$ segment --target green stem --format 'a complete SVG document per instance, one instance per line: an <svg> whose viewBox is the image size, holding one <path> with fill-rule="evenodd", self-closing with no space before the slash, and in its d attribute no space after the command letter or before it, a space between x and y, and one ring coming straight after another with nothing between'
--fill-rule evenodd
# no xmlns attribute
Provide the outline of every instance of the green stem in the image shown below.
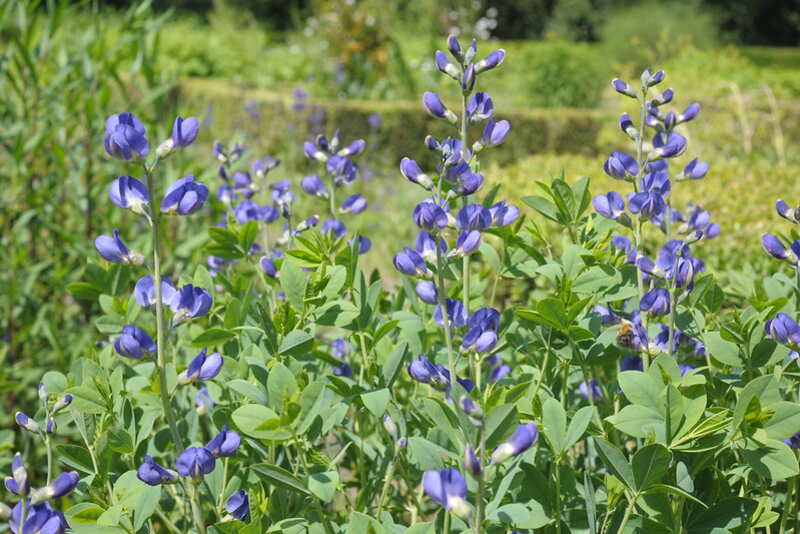
<svg viewBox="0 0 800 534"><path fill-rule="evenodd" d="M206 534L206 527L202 515L200 505L198 498L197 486L194 481L190 481L190 498L193 521L197 529L200 534Z"/></svg>
<svg viewBox="0 0 800 534"><path fill-rule="evenodd" d="M221 491L220 491L217 508L221 511L223 508L224 498L225 492L227 488L227 478L229 459L230 458L226 457L223 463L223 475Z"/></svg>
<svg viewBox="0 0 800 534"><path fill-rule="evenodd" d="M453 380L455 380L456 373L454 355L452 345L451 333L449 316L446 306L446 294L443 269L444 271L444 266L441 248L439 245L440 236L437 232L434 236L436 252L436 257L438 285L437 289L439 305L442 312L443 326L448 356L448 366Z"/></svg>
<svg viewBox="0 0 800 534"><path fill-rule="evenodd" d="M779 530L779 534L784 534L794 502L794 495L797 483L797 477L795 476L790 479L787 484L787 490L781 517Z"/></svg>
<svg viewBox="0 0 800 534"><path fill-rule="evenodd" d="M443 534L449 534L450 532L450 513L447 511L445 511L444 522Z"/></svg>
<svg viewBox="0 0 800 534"><path fill-rule="evenodd" d="M560 461L560 455L553 464L554 468L554 475L556 494L555 493L556 504L555 508L556 516L556 534L561 534L561 496L560 492L561 488L560 473L559 465Z"/></svg>
<svg viewBox="0 0 800 534"><path fill-rule="evenodd" d="M482 534L485 514L485 505L484 501L485 487L485 476L483 459L485 455L485 434L483 426L478 428L478 435L479 449L477 456L481 465L481 469L480 473L477 477L477 483L478 483L476 499L476 511L475 534Z"/></svg>
<svg viewBox="0 0 800 534"><path fill-rule="evenodd" d="M376 516L380 522L380 517L382 513L385 502L388 495L388 491L391 484L399 454L395 443L393 452L394 454L384 478L383 485L379 498Z"/></svg>
<svg viewBox="0 0 800 534"><path fill-rule="evenodd" d="M155 181L151 170L145 164L145 171L148 185L150 206L150 217L152 233L151 237L153 253L153 281L155 288L156 331L157 355L156 365L159 376L159 385L163 414L167 420L177 452L182 453L184 449L182 439L178 431L176 420L170 401L166 374L165 345L167 341L164 329L164 317L161 282L160 231L160 213L158 208Z"/></svg>
<svg viewBox="0 0 800 534"><path fill-rule="evenodd" d="M365 370L368 366L369 359L368 358L368 352L366 348L363 332L359 337L360 341L360 345L362 356L363 362L359 374L359 385L363 384L364 380L364 374Z"/></svg>
<svg viewBox="0 0 800 534"><path fill-rule="evenodd" d="M44 435L44 441L46 449L47 457L47 485L52 481L53 473L53 464L52 443L49 435L46 432Z"/></svg>
<svg viewBox="0 0 800 534"><path fill-rule="evenodd" d="M635 498L631 500L628 496L629 503L627 507L618 531L619 534L624 534L624 530L635 507Z"/></svg>
<svg viewBox="0 0 800 534"><path fill-rule="evenodd" d="M169 531L175 534L183 534L179 528L162 512L158 506L156 506L155 511L156 514L160 520L166 527Z"/></svg>

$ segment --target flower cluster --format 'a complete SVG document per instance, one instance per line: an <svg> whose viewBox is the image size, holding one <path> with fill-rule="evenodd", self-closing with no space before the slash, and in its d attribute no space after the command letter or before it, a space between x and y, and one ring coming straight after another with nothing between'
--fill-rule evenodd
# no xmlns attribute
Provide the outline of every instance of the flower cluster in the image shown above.
<svg viewBox="0 0 800 534"><path fill-rule="evenodd" d="M672 89L651 93L665 78L663 71L653 73L646 69L641 76L641 87L637 89L619 79L612 80L612 85L617 92L638 101L641 108L640 124L636 125L629 114L623 113L619 122L620 130L632 141L636 156L620 151L612 152L604 165L604 172L612 178L632 183L634 191L625 197L614 191L593 197L593 204L598 214L633 230L633 243L626 236L615 236L611 245L625 254L626 262L637 265L640 292L638 306L624 326L629 335L624 336L623 346L644 353L646 368L647 356L664 350L672 355L686 337L675 329L674 323L677 304L692 291L696 275L705 269L704 263L691 254L690 245L701 239L711 239L719 234L720 226L712 222L709 212L690 203L684 213L671 207L672 182L702 179L708 173L708 164L695 158L677 172L673 172L674 160L687 150L687 138L676 130L679 126L692 120L699 114L699 104L692 104L680 113L664 109L675 97ZM647 221L657 228L666 236L666 244L660 248L654 260L643 254L642 229ZM651 342L648 338L648 318L669 317L669 325L660 325L666 336L661 335ZM583 382L581 394L585 397L599 398L599 392L591 393L593 387Z"/></svg>
<svg viewBox="0 0 800 534"><path fill-rule="evenodd" d="M366 142L362 139L357 139L345 146L342 142L338 129L329 139L324 135L318 135L314 141L306 141L303 146L303 150L308 159L324 165L326 181L317 172L301 179L301 187L308 195L327 201L329 216L322 224L321 230L337 239L345 237L349 228L338 218L343 214L359 214L368 208L368 201L363 195L356 193L345 198L337 209L336 194L339 189L354 183L358 174L358 165L352 160L366 149ZM363 236L359 236L358 251L365 254L371 247L371 241Z"/></svg>

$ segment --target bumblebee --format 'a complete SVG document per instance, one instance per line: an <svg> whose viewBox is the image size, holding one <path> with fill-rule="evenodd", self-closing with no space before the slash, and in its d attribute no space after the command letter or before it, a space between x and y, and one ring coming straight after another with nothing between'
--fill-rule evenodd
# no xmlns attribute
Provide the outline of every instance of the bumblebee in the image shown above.
<svg viewBox="0 0 800 534"><path fill-rule="evenodd" d="M636 348L634 341L635 333L634 327L632 323L625 320L619 327L616 341L619 346L625 348L632 349Z"/></svg>

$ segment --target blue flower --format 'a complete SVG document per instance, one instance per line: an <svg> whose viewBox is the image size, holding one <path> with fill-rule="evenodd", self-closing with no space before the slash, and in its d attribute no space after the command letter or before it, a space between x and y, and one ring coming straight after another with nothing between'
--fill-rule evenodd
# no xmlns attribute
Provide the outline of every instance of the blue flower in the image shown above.
<svg viewBox="0 0 800 534"><path fill-rule="evenodd" d="M498 49L493 51L486 57L475 64L475 69L476 73L479 73L496 68L502 64L505 58L506 53L504 49Z"/></svg>
<svg viewBox="0 0 800 534"><path fill-rule="evenodd" d="M112 182L109 189L109 197L114 204L125 209L130 209L136 213L144 213L145 207L149 205L149 200L148 191L145 185L135 178L128 176L121 176Z"/></svg>
<svg viewBox="0 0 800 534"><path fill-rule="evenodd" d="M203 348L196 357L192 359L186 370L179 374L177 378L177 383L183 385L200 381L205 381L210 380L217 376L220 371L223 364L222 356L218 353L213 353L207 356L207 349Z"/></svg>
<svg viewBox="0 0 800 534"><path fill-rule="evenodd" d="M210 473L214 470L216 459L209 450L204 447L191 447L181 453L176 463L176 468L179 474L185 477L199 478Z"/></svg>
<svg viewBox="0 0 800 534"><path fill-rule="evenodd" d="M493 221L493 217L491 211L487 208L478 204L470 204L463 207L459 212L456 218L457 227L462 230L475 230L482 231L492 225Z"/></svg>
<svg viewBox="0 0 800 534"><path fill-rule="evenodd" d="M105 125L107 133L104 143L105 150L110 156L126 160L136 159L146 157L149 151L149 145L146 135L146 131L140 120L132 114L128 112L110 115L106 120Z"/></svg>
<svg viewBox="0 0 800 534"><path fill-rule="evenodd" d="M156 303L156 289L151 275L147 274L139 279L134 286L134 296L137 303L143 307L148 307ZM166 276L161 276L161 290L162 302L168 305L171 300L174 296L176 289Z"/></svg>
<svg viewBox="0 0 800 534"><path fill-rule="evenodd" d="M447 212L432 199L428 198L421 201L415 208L412 215L415 223L421 228L428 230L438 230L447 226L448 220Z"/></svg>
<svg viewBox="0 0 800 534"><path fill-rule="evenodd" d="M63 472L56 477L51 483L39 489L32 492L30 499L32 504L36 505L47 500L60 498L70 493L76 488L80 478L77 472Z"/></svg>
<svg viewBox="0 0 800 534"><path fill-rule="evenodd" d="M281 160L269 156L265 156L254 160L251 166L253 172L257 177L262 178L266 176L270 171L280 165Z"/></svg>
<svg viewBox="0 0 800 534"><path fill-rule="evenodd" d="M248 495L243 491L238 491L230 496L225 505L226 510L234 519L246 522L250 522L250 509Z"/></svg>
<svg viewBox="0 0 800 534"><path fill-rule="evenodd" d="M614 151L606 161L604 165L604 171L610 176L617 179L631 179L637 177L639 170L639 165L635 158L623 152L618 151Z"/></svg>
<svg viewBox="0 0 800 534"><path fill-rule="evenodd" d="M464 466L466 470L470 472L473 476L477 477L481 475L482 471L482 467L481 463L475 454L474 448L468 443L465 448L464 461Z"/></svg>
<svg viewBox="0 0 800 534"><path fill-rule="evenodd" d="M640 305L641 310L648 312L654 316L662 316L668 314L670 311L670 296L668 291L663 288L657 288L651 290L644 295L641 300Z"/></svg>
<svg viewBox="0 0 800 534"><path fill-rule="evenodd" d="M27 470L23 462L22 457L19 453L16 453L12 461L12 476L6 477L5 480L5 487L12 493L22 497L26 497L30 490L30 483Z"/></svg>
<svg viewBox="0 0 800 534"><path fill-rule="evenodd" d="M593 198L593 204L596 210L601 216L615 220L621 216L624 212L625 206L623 198L617 192L610 192L604 195L598 195Z"/></svg>
<svg viewBox="0 0 800 534"><path fill-rule="evenodd" d="M98 236L95 240L95 246L101 256L109 262L121 264L133 264L140 265L145 261L142 255L135 252L131 252L120 238L119 233L117 229L113 229L113 236L104 235Z"/></svg>
<svg viewBox="0 0 800 534"><path fill-rule="evenodd" d="M490 118L483 131L480 143L483 146L496 146L502 143L506 138L510 130L510 123L506 120L497 121L493 118Z"/></svg>
<svg viewBox="0 0 800 534"><path fill-rule="evenodd" d="M435 388L441 390L448 390L450 385L449 372L446 376L444 367L433 363L425 355L421 355L416 359L409 363L406 370L411 378L421 383L430 384Z"/></svg>
<svg viewBox="0 0 800 534"><path fill-rule="evenodd" d="M638 95L636 90L631 86L627 83L615 77L611 82L614 89L621 94L635 99Z"/></svg>
<svg viewBox="0 0 800 534"><path fill-rule="evenodd" d="M301 181L301 188L307 193L311 195L327 198L327 193L324 183L316 173L305 177Z"/></svg>
<svg viewBox="0 0 800 534"><path fill-rule="evenodd" d="M466 326L467 322L467 311L461 301L456 299L446 298L446 308L448 319L451 325L456 328L460 328ZM441 326L444 326L444 322L441 307L438 304L434 312L434 321Z"/></svg>
<svg viewBox="0 0 800 534"><path fill-rule="evenodd" d="M157 349L155 341L144 331L137 326L128 324L123 327L121 334L114 342L114 348L119 355L130 358L141 359L155 354Z"/></svg>
<svg viewBox="0 0 800 534"><path fill-rule="evenodd" d="M479 248L481 241L481 233L477 230L467 231L465 230L460 233L457 239L456 246L451 252L449 256L465 256L470 254Z"/></svg>
<svg viewBox="0 0 800 534"><path fill-rule="evenodd" d="M329 233L338 239L343 237L347 234L348 230L344 223L338 220L334 219L327 219L323 224L321 229L322 233Z"/></svg>
<svg viewBox="0 0 800 534"><path fill-rule="evenodd" d="M431 92L424 92L422 101L424 106L429 113L435 117L440 118L445 118L453 122L457 119L454 113L445 106L438 94Z"/></svg>
<svg viewBox="0 0 800 534"><path fill-rule="evenodd" d="M477 92L470 97L467 104L467 114L471 122L477 122L491 117L493 112L493 101L487 92Z"/></svg>
<svg viewBox="0 0 800 534"><path fill-rule="evenodd" d="M430 281L422 280L416 284L416 293L423 302L430 304L436 304L438 300L438 292L434 283Z"/></svg>
<svg viewBox="0 0 800 534"><path fill-rule="evenodd" d="M515 206L510 206L506 205L506 201L500 201L489 208L492 218L492 224L499 227L503 226L507 226L513 223L519 217L520 213L519 209Z"/></svg>
<svg viewBox="0 0 800 534"><path fill-rule="evenodd" d="M346 157L336 155L328 159L326 165L326 169L331 176L334 185L339 186L346 184L350 184L354 182L356 178L357 169L353 161Z"/></svg>
<svg viewBox="0 0 800 534"><path fill-rule="evenodd" d="M152 457L147 455L143 456L144 462L137 468L137 477L143 482L151 486L156 486L164 484L170 484L177 483L178 479L178 475L175 471L169 470L157 464Z"/></svg>
<svg viewBox="0 0 800 534"><path fill-rule="evenodd" d="M393 263L396 269L400 272L407 275L423 278L430 277L430 272L425 261L421 255L415 251L406 247L402 252L395 255L393 259Z"/></svg>
<svg viewBox="0 0 800 534"><path fill-rule="evenodd" d="M172 143L172 148L178 148L185 147L193 143L197 136L199 131L199 124L197 118L191 117L184 119L179 116L174 120L171 139Z"/></svg>
<svg viewBox="0 0 800 534"><path fill-rule="evenodd" d="M427 189L431 189L432 185L432 181L430 177L422 171L417 162L407 157L401 159L400 168L401 173L406 179Z"/></svg>
<svg viewBox="0 0 800 534"><path fill-rule="evenodd" d="M581 396L588 400L591 395L591 400L596 402L603 399L603 395L602 390L596 380L592 379L587 386L587 384L584 380L579 385L579 392Z"/></svg>
<svg viewBox="0 0 800 534"><path fill-rule="evenodd" d="M216 458L233 456L238 450L240 446L241 439L238 433L230 429L228 425L223 425L220 432L204 447Z"/></svg>
<svg viewBox="0 0 800 534"><path fill-rule="evenodd" d="M209 393L208 388L204 386L198 390L195 396L195 404L196 410L199 415L204 415L214 408L215 404Z"/></svg>
<svg viewBox="0 0 800 534"><path fill-rule="evenodd" d="M34 504L29 500L25 500L26 518L24 525L20 524L22 519L22 513L23 501L18 502L14 508L8 522L10 530L15 534L22 532L29 534L65 534L69 526L65 517L61 512L53 509L49 503Z"/></svg>
<svg viewBox="0 0 800 534"><path fill-rule="evenodd" d="M432 470L425 472L423 476L423 487L426 494L435 502L441 506L446 510L449 510L460 517L465 517L469 515L470 511L469 507L466 502L467 487L466 482L460 472L454 468L447 468L440 471Z"/></svg>
<svg viewBox="0 0 800 534"><path fill-rule="evenodd" d="M778 313L775 317L769 320L765 324L765 331L768 336L782 344L794 346L800 346L800 325L790 316L784 313Z"/></svg>
<svg viewBox="0 0 800 534"><path fill-rule="evenodd" d="M167 189L161 207L161 212L170 212L174 211L180 215L187 215L195 212L201 208L208 197L209 191L207 187L203 184L195 181L194 175L188 175L178 180Z"/></svg>
<svg viewBox="0 0 800 534"><path fill-rule="evenodd" d="M436 244L436 238L424 230L419 233L415 242L415 246L416 252L428 261L435 262L437 257ZM442 255L446 254L448 246L447 243L442 237L438 237L439 246L439 250Z"/></svg>
<svg viewBox="0 0 800 534"><path fill-rule="evenodd" d="M354 194L345 199L341 207L341 212L356 214L363 212L367 207L368 203L366 198L365 198L360 194Z"/></svg>
<svg viewBox="0 0 800 534"><path fill-rule="evenodd" d="M687 145L687 141L685 137L675 132L668 133L664 132L660 132L654 137L652 142L654 149L651 154L657 157L669 158L678 156L684 152Z"/></svg>
<svg viewBox="0 0 800 534"><path fill-rule="evenodd" d="M209 292L202 288L196 287L191 284L187 284L175 292L170 301L169 304L174 314L173 319L173 324L176 325L188 319L202 316L208 313L211 307L213 300Z"/></svg>
<svg viewBox="0 0 800 534"><path fill-rule="evenodd" d="M502 462L507 458L518 455L530 448L536 441L538 437L538 426L534 423L520 424L509 439L497 447L493 452L491 458L493 463L497 464Z"/></svg>

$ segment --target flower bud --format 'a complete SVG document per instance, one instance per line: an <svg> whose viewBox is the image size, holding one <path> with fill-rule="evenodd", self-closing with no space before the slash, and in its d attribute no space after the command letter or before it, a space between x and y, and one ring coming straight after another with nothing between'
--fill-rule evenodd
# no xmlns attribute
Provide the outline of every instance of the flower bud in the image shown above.
<svg viewBox="0 0 800 534"><path fill-rule="evenodd" d="M476 73L480 73L497 67L503 63L506 53L504 49L499 49L492 52L485 58L476 63L475 68Z"/></svg>
<svg viewBox="0 0 800 534"><path fill-rule="evenodd" d="M45 432L49 434L53 434L57 431L57 427L56 422L54 418L51 417L47 419L45 427Z"/></svg>
<svg viewBox="0 0 800 534"><path fill-rule="evenodd" d="M473 476L478 477L482 474L483 469L481 463L477 457L475 453L474 449L471 444L467 444L465 448L464 461L464 465L466 470L470 472Z"/></svg>
<svg viewBox="0 0 800 534"><path fill-rule="evenodd" d="M614 78L611 83L615 90L619 93L632 98L637 98L637 92L627 83L621 80L622 79Z"/></svg>
<svg viewBox="0 0 800 534"><path fill-rule="evenodd" d="M458 80L460 74L459 70L453 63L449 61L446 55L440 51L435 52L435 62L438 69L443 73L449 76L454 79Z"/></svg>
<svg viewBox="0 0 800 534"><path fill-rule="evenodd" d="M50 484L31 493L31 504L35 505L48 500L62 497L74 490L78 483L80 478L77 472L64 472L54 479Z"/></svg>
<svg viewBox="0 0 800 534"><path fill-rule="evenodd" d="M32 419L30 419L27 415L20 411L15 413L15 419L17 424L21 427L31 432L35 433L40 431L40 427L37 422Z"/></svg>
<svg viewBox="0 0 800 534"><path fill-rule="evenodd" d="M517 456L532 446L538 438L538 426L534 423L519 425L508 441L505 442L496 448L492 454L491 458L493 463L497 464L512 456Z"/></svg>
<svg viewBox="0 0 800 534"><path fill-rule="evenodd" d="M459 62L463 62L463 54L461 46L456 36L452 34L448 37L448 48L451 53Z"/></svg>
<svg viewBox="0 0 800 534"><path fill-rule="evenodd" d="M396 439L398 430L397 426L388 414L384 414L382 421L383 421L383 425L385 429L393 439Z"/></svg>

